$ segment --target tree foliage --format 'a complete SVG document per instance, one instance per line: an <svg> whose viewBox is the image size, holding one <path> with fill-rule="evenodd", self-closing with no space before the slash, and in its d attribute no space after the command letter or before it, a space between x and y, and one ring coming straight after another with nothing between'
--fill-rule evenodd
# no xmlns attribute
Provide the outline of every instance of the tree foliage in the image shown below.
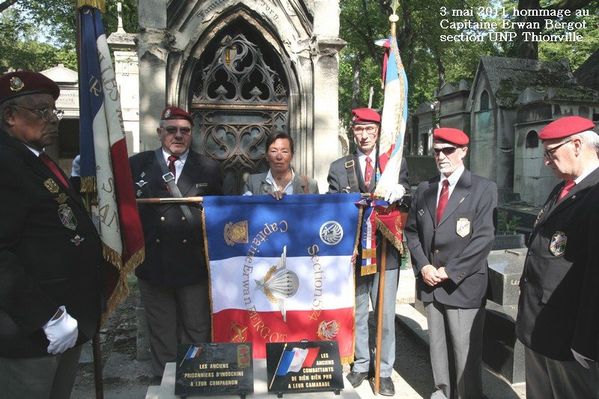
<svg viewBox="0 0 599 399"><path fill-rule="evenodd" d="M77 69L76 52L76 42L77 22L75 4L75 0L4 0L0 5L0 72L5 72L8 68L42 70L60 63L72 69ZM124 0L123 5L123 21L124 29L129 32L137 32L137 0ZM107 34L117 30L117 10L116 1L108 1L106 11L104 15L104 22Z"/></svg>
<svg viewBox="0 0 599 399"><path fill-rule="evenodd" d="M436 91L446 82L456 82L461 79L472 80L481 56L487 55L538 58L545 60L567 59L574 69L586 60L599 46L599 2L586 0L473 0L466 2L462 0L401 0L398 12L397 35L401 56L409 81L409 106L412 111L421 103L434 100ZM383 50L374 46L374 40L386 37L389 33L390 0L342 0L341 4L341 37L349 43L342 51L340 57L340 117L347 122L350 109L357 106L368 106L369 87L374 87L373 108L382 107L382 90L380 86L380 74ZM537 46L517 40L490 40L488 29L475 27L464 28L447 26L447 22L497 22L499 27L496 31L501 32L507 30L502 27L501 20L521 21L521 19L492 13L503 7L521 9L585 9L591 16L577 16L562 18L559 22L575 22L586 21L586 28L577 31L584 39L576 43L554 42L542 42ZM461 39L457 41L441 41L442 35L454 36L459 34L484 37L478 41ZM441 26L441 20L446 20L445 26Z"/></svg>

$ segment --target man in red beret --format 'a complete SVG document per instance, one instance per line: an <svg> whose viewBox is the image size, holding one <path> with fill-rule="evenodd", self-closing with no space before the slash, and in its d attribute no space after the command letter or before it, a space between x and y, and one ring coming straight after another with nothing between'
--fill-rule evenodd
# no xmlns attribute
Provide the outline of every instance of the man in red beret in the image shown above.
<svg viewBox="0 0 599 399"><path fill-rule="evenodd" d="M494 239L494 212L497 205L497 188L494 182L472 174L464 167L464 159L467 154L469 138L462 130L451 128L436 128L433 133L433 147L436 165L441 175L419 184L412 201L405 230L414 270L417 280L417 295L424 305L427 315L431 362L435 387L431 398L483 398L481 375L482 363L482 339L488 277L487 257L492 247Z"/></svg>
<svg viewBox="0 0 599 399"><path fill-rule="evenodd" d="M594 130L595 126L591 120L577 116L566 116L551 122L540 131L539 136L543 143L545 163L561 181L555 186L538 216L528 243L528 253L520 283L520 295L516 325L517 336L525 346L526 389L528 398L599 398L599 371L597 367L599 336L599 263L596 250L599 234L599 137Z"/></svg>
<svg viewBox="0 0 599 399"><path fill-rule="evenodd" d="M145 261L135 269L142 300L144 304L149 331L153 369L157 378L162 376L165 364L176 360L178 343L191 344L211 341L210 312L208 289L208 275L204 251L204 235L199 207L186 205L149 205L139 204L139 210L145 237ZM193 119L191 114L181 108L170 106L163 110L157 133L162 146L157 149L140 153L131 157L130 162L137 198L158 197L190 197L222 194L222 180L220 166L217 162L190 149L193 137Z"/></svg>
<svg viewBox="0 0 599 399"><path fill-rule="evenodd" d="M35 72L19 71L0 76L0 199L0 396L8 398L69 398L77 370L81 346L96 334L99 324L101 307L99 269L102 259L101 242L85 207L61 170L44 152L44 148L55 142L58 137L58 125L63 113L55 108L55 101L59 95L59 86L43 75Z"/></svg>
<svg viewBox="0 0 599 399"><path fill-rule="evenodd" d="M381 118L378 112L369 108L359 108L353 110L352 128L356 149L355 153L339 159L331 164L328 177L329 193L357 192L372 193L376 190L377 176L382 172L378 161L377 146ZM362 275L360 268L362 260L358 258L356 263L355 348L355 360L347 377L350 383L356 388L371 374L371 352L369 348L369 330L368 326L369 300L376 312L379 281L379 273ZM387 245L382 335L382 348L377 348L381 354L380 385L379 394L393 397L395 390L391 377L395 358L395 303L401 259L401 255L393 245ZM391 203L400 201L409 188L407 164L403 158L397 184L385 194L385 200ZM377 264L381 263L382 252L377 249ZM377 243L385 238L381 234L377 234Z"/></svg>

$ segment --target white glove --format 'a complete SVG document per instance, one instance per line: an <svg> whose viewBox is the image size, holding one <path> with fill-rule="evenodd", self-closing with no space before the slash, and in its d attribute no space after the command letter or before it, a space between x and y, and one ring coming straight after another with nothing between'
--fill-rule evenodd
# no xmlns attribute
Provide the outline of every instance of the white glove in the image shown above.
<svg viewBox="0 0 599 399"><path fill-rule="evenodd" d="M391 188L385 193L384 199L391 204L401 199L404 195L406 191L405 187L398 183L393 187Z"/></svg>
<svg viewBox="0 0 599 399"><path fill-rule="evenodd" d="M580 365L586 369L589 369L589 361L592 362L593 360L582 355L577 352L573 349L571 349L571 351L575 359Z"/></svg>
<svg viewBox="0 0 599 399"><path fill-rule="evenodd" d="M50 343L46 351L51 354L60 354L75 346L78 335L78 322L68 314L64 306L59 306L62 313L57 319L48 321L43 327L43 329Z"/></svg>

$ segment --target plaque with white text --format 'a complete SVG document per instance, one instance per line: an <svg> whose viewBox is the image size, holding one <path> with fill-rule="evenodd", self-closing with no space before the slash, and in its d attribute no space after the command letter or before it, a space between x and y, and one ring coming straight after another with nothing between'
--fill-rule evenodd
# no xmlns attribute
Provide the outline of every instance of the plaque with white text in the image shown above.
<svg viewBox="0 0 599 399"><path fill-rule="evenodd" d="M279 393L302 392L334 391L338 392L343 389L342 366L340 361L338 345L336 341L317 341L303 342L271 343L266 344L267 358L267 375L268 391Z"/></svg>
<svg viewBox="0 0 599 399"><path fill-rule="evenodd" d="M238 394L242 397L253 392L253 378L252 345L247 343L204 343L195 345L179 344L178 351L176 369L175 396L187 396L191 395L206 396Z"/></svg>

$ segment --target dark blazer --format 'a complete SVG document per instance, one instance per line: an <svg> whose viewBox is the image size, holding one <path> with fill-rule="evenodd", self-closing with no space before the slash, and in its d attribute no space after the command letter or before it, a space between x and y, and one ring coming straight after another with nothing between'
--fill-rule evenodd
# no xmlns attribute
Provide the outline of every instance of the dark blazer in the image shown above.
<svg viewBox="0 0 599 399"><path fill-rule="evenodd" d="M0 357L24 358L48 355L47 350L49 343L42 329L61 305L65 306L68 313L78 321L79 334L78 343L86 342L96 333L99 323L101 305L99 271L102 260L102 248L97 232L79 197L72 189L62 187L48 167L22 143L10 137L4 132L0 132L0 259Z"/></svg>
<svg viewBox="0 0 599 399"><path fill-rule="evenodd" d="M243 193L250 191L253 195L259 195L270 194L272 191L272 187L266 180L268 172L256 174L250 175L243 189ZM292 184L294 194L318 194L318 186L316 180L302 175L295 174Z"/></svg>
<svg viewBox="0 0 599 399"><path fill-rule="evenodd" d="M356 192L367 193L374 192L376 186L375 179L372 179L370 186L366 188L358 159L358 155L355 153L336 160L331 164L328 175L329 193L345 193ZM391 245L387 245L387 255L386 270L392 270L400 267L400 253ZM406 190L406 194L410 189L407 164L404 158L402 161L398 181ZM377 233L377 241L383 240L383 236ZM357 259L357 267L359 267L361 260Z"/></svg>
<svg viewBox="0 0 599 399"><path fill-rule="evenodd" d="M189 208L194 216L191 221L185 219L179 204L160 205L152 204L140 204L138 208L144 231L145 243L145 261L136 268L136 276L153 284L168 286L183 286L196 284L208 278L204 247L204 235L201 219L202 206L190 204ZM177 184L183 197L214 195L222 195L222 180L220 166L218 162L190 150ZM137 198L160 197L172 197L162 177L162 170L156 159L155 151L147 151L134 155L129 159Z"/></svg>
<svg viewBox="0 0 599 399"><path fill-rule="evenodd" d="M565 198L555 206L555 200L564 183L558 184L551 193L539 216L529 240L529 248L520 284L520 295L516 328L517 336L526 346L539 353L556 360L573 360L570 348L590 358L598 360L597 348L599 336L599 262L595 251L599 242L599 168L575 186ZM559 239L565 245L561 248L555 245Z"/></svg>
<svg viewBox="0 0 599 399"><path fill-rule="evenodd" d="M487 257L492 247L494 238L494 214L497 204L497 188L494 182L472 174L469 170L464 170L449 199L440 224L436 224L436 207L439 176L427 181L420 183L413 197L405 230L414 270L417 280L417 297L424 302L436 301L443 304L463 308L478 308L484 303L488 281L488 270ZM445 266L449 279L434 287L427 286L420 276L421 268L428 264L438 267Z"/></svg>

